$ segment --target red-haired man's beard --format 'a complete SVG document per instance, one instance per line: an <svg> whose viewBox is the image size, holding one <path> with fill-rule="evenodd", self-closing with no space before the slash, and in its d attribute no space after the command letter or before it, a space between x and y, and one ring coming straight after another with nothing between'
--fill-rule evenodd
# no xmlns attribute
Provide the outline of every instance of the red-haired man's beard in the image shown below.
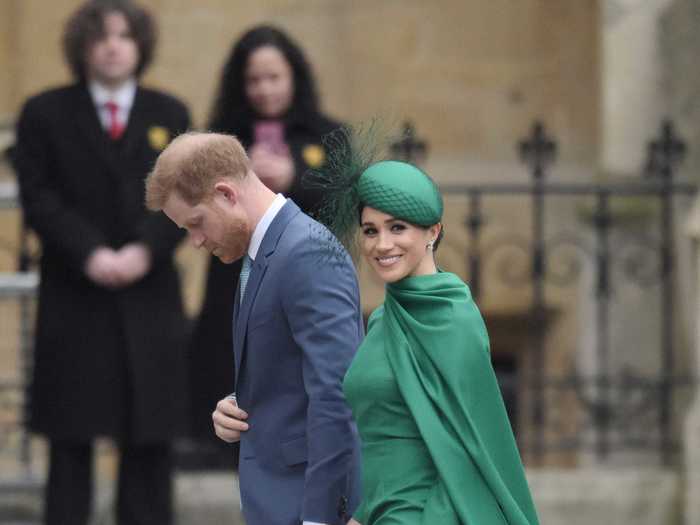
<svg viewBox="0 0 700 525"><path fill-rule="evenodd" d="M243 257L247 252L252 233L247 221L238 219L229 220L223 232L221 242L214 246L211 252L215 255L225 264L229 264Z"/></svg>

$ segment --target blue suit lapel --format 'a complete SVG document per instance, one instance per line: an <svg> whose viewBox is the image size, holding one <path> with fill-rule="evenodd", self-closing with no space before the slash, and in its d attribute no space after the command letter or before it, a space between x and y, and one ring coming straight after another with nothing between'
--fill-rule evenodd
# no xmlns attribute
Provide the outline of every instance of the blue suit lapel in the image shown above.
<svg viewBox="0 0 700 525"><path fill-rule="evenodd" d="M237 386L242 361L246 351L246 338L248 322L255 299L268 267L269 258L273 255L282 234L291 220L301 210L291 200L287 200L273 220L264 236L256 258L252 265L243 300L239 307L240 282L236 295L236 301L234 305L234 318L235 322L233 339L235 359L235 382Z"/></svg>
<svg viewBox="0 0 700 525"><path fill-rule="evenodd" d="M245 339L251 308L263 277L267 269L267 259L259 254L255 261L251 267L251 271L243 300L238 308L234 334L234 346L236 361L236 385L246 347Z"/></svg>

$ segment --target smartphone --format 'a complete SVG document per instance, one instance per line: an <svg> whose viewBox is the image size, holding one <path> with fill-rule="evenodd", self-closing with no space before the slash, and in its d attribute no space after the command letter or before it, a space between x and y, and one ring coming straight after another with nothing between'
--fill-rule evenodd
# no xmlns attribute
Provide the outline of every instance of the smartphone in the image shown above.
<svg viewBox="0 0 700 525"><path fill-rule="evenodd" d="M287 153L287 146L284 139L284 132L283 123L276 121L262 121L254 124L254 139L255 143L264 145L277 154L281 155Z"/></svg>

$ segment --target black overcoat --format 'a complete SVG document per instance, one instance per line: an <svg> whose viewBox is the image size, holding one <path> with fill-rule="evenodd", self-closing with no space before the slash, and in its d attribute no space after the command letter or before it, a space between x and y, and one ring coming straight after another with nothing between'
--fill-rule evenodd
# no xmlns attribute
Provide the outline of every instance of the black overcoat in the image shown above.
<svg viewBox="0 0 700 525"><path fill-rule="evenodd" d="M103 130L86 85L78 84L41 93L26 102L18 122L16 160L22 206L28 225L37 233L42 246L33 378L30 389L30 429L56 439L88 439L102 435L144 443L170 440L185 423L185 323L178 276L173 263L173 253L183 234L164 214L148 212L144 205L144 180L167 141L190 126L188 111L180 101L164 93L138 87L126 129L120 141L111 141ZM95 248L104 245L117 249L129 242L144 242L152 252L152 269L142 280L115 292L92 283L84 273L86 259Z"/></svg>

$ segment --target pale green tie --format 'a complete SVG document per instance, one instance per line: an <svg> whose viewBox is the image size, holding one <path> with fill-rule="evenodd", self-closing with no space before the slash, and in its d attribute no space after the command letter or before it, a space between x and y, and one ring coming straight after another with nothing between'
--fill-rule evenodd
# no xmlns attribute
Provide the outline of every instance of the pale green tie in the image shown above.
<svg viewBox="0 0 700 525"><path fill-rule="evenodd" d="M252 261L250 257L246 254L243 259L242 266L239 279L240 283L240 302L242 303L245 291L250 273L251 269Z"/></svg>

